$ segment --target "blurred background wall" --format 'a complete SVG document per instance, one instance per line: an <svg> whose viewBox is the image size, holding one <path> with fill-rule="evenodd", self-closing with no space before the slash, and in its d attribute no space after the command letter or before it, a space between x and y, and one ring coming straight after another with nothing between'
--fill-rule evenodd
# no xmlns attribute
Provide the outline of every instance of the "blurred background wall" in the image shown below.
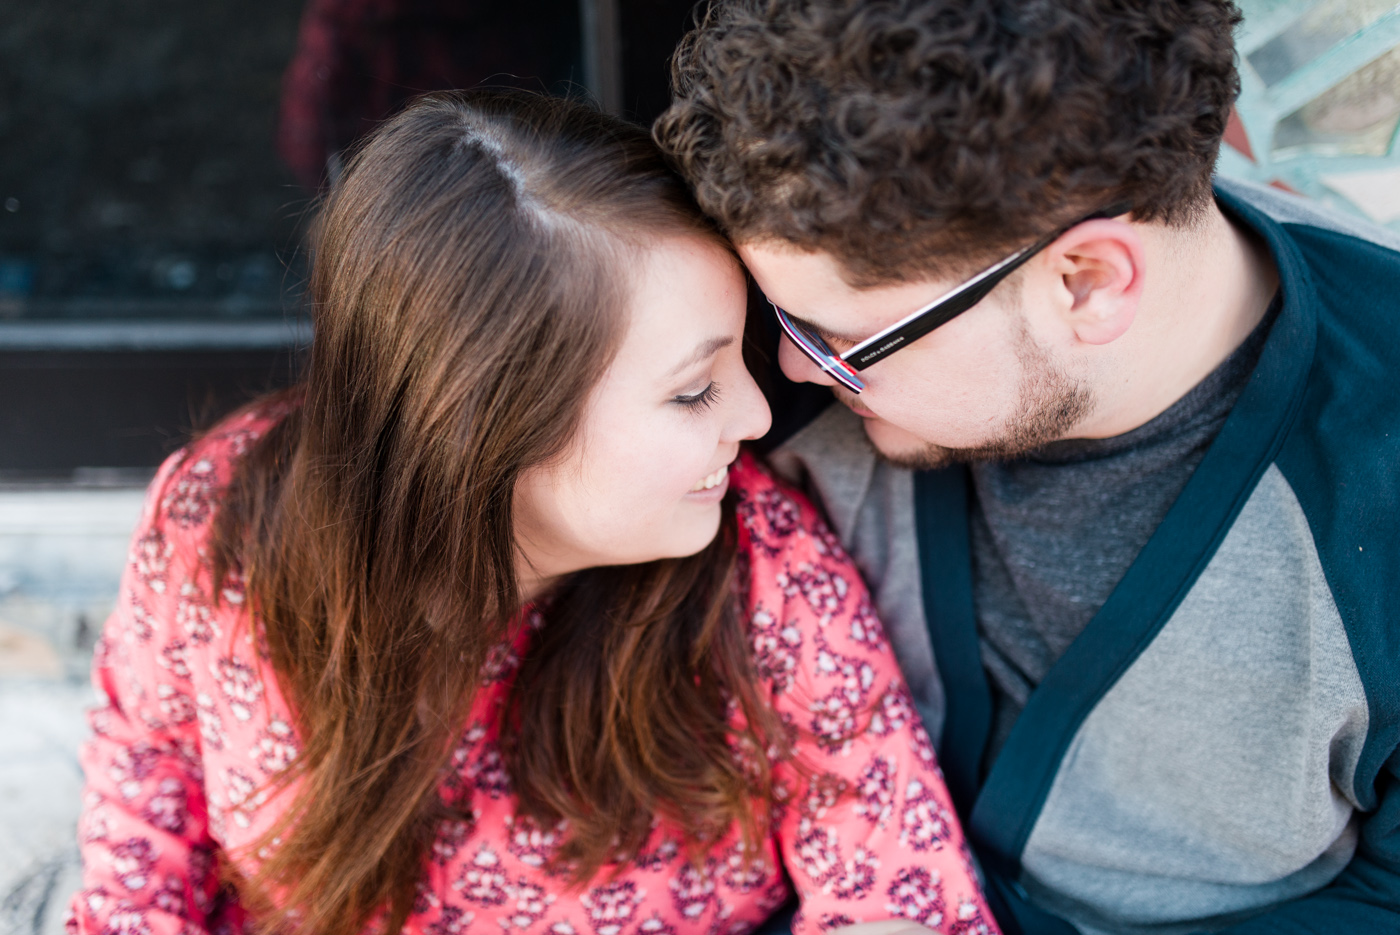
<svg viewBox="0 0 1400 935"><path fill-rule="evenodd" d="M485 83L593 95L609 109L648 123L667 104L667 58L690 18L689 0L204 0L0 0L0 933L56 933L78 874L72 833L81 782L74 753L85 729L87 654L111 604L146 481L159 461L196 430L257 393L289 382L312 335L300 304L306 266L300 244L312 202L357 137L417 92ZM1400 230L1400 0L1244 0L1246 22L1238 37L1243 90L1219 165L1221 173L1281 186Z"/></svg>
<svg viewBox="0 0 1400 935"><path fill-rule="evenodd" d="M666 104L665 58L683 31L691 2L622 0L309 0L305 8L287 0L132 0L118 4L78 0L0 0L0 399L0 481L121 482L144 474L187 433L251 394L292 378L296 349L310 338L298 304L305 270L299 246L310 199L336 170L347 146L422 90L509 84L554 93L598 91L610 107L647 121Z"/></svg>
<svg viewBox="0 0 1400 935"><path fill-rule="evenodd" d="M296 39L298 12L294 5L263 0L194 4L157 0L112 4L71 0L5 0L0 5L0 326L0 480L67 479L78 469L147 469L153 456L208 409L275 378L273 351L289 343L286 312L294 309L295 280L284 261L294 243L300 197L272 147L281 76Z"/></svg>
<svg viewBox="0 0 1400 935"><path fill-rule="evenodd" d="M1246 21L1237 36L1242 90L1218 169L1222 174L1265 182L1315 198L1337 209L1400 231L1400 4L1393 0L1243 0Z"/></svg>

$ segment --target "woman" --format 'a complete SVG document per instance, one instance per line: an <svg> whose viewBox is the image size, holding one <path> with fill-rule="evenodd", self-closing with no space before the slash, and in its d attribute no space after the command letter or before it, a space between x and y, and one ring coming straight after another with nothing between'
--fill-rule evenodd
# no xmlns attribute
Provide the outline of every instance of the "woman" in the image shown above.
<svg viewBox="0 0 1400 935"><path fill-rule="evenodd" d="M932 754L855 569L808 505L738 452L768 427L768 412L740 357L746 286L739 265L640 130L568 102L517 94L426 98L384 126L355 158L322 215L311 287L318 336L302 387L243 411L166 463L153 484L120 597L94 666L110 705L94 714L83 824L87 887L73 902L78 932L292 931L306 933L490 931L612 935L748 931L791 894L783 865L801 897L800 933L897 918L950 932L992 931Z"/></svg>

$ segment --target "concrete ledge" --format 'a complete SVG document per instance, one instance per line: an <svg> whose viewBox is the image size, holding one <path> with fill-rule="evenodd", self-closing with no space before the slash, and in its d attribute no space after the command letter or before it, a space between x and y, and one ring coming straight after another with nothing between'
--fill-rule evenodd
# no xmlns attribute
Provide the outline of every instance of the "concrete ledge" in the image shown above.
<svg viewBox="0 0 1400 935"><path fill-rule="evenodd" d="M295 348L309 345L313 336L310 322L304 319L253 321L92 321L0 322L0 351L151 351L217 349L243 350Z"/></svg>
<svg viewBox="0 0 1400 935"><path fill-rule="evenodd" d="M140 515L146 491L140 488L73 490L0 490L0 626L6 625L45 640L64 662L64 670L78 676L86 666L86 654L112 605L127 558L131 533ZM10 659L9 671L24 671L20 663ZM25 652L25 658L42 659L42 653Z"/></svg>
<svg viewBox="0 0 1400 935"><path fill-rule="evenodd" d="M76 754L88 731L85 712L97 699L88 679L91 644L112 605L127 558L129 540L146 496L142 487L112 489L0 489L0 932L18 935L59 935L69 899L81 883L76 837L82 777Z"/></svg>
<svg viewBox="0 0 1400 935"><path fill-rule="evenodd" d="M76 822L81 802L82 775L76 753L88 730L84 712L96 701L93 691L84 684L0 679L0 931L17 935L57 935L63 931L62 922L69 900L81 884L81 869L76 844Z"/></svg>

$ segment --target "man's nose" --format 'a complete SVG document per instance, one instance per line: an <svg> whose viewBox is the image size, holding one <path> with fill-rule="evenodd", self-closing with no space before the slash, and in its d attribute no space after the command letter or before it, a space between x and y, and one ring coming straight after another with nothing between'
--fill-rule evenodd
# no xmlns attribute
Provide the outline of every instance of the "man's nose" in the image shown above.
<svg viewBox="0 0 1400 935"><path fill-rule="evenodd" d="M815 384L831 386L837 382L804 353L785 335L780 341L779 354L779 364L784 374L793 382L810 382Z"/></svg>

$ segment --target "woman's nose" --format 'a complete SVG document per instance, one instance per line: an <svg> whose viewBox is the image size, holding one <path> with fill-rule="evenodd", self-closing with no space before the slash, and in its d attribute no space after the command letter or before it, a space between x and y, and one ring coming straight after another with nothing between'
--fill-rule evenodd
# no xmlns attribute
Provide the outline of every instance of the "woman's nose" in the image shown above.
<svg viewBox="0 0 1400 935"><path fill-rule="evenodd" d="M733 441L757 439L766 434L771 426L772 419L771 412L766 399L747 369L742 368L742 377L734 403L734 410L729 419L726 435Z"/></svg>

